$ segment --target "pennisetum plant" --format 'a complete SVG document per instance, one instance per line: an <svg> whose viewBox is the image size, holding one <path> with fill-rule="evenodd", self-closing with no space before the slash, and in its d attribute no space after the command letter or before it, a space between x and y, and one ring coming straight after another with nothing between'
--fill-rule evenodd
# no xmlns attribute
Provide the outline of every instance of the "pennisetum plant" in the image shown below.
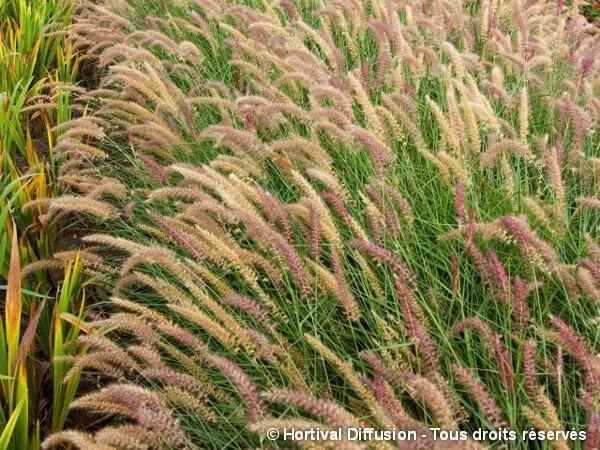
<svg viewBox="0 0 600 450"><path fill-rule="evenodd" d="M82 2L67 36L100 69L100 85L78 99L89 105L88 115L67 125L57 146L68 159L60 175L73 192L39 205L51 221L59 215L86 215L95 227L84 239L93 270L104 276L110 304L89 321L94 334L79 340L88 353L71 361L84 377L96 373L103 386L76 399L72 406L100 416L101 427L56 433L44 442L44 448L69 445L85 448L256 448L266 444L267 429L362 426L382 429L468 431L504 427L514 430L586 429L597 440L600 335L597 327L600 262L597 240L597 142L591 130L600 117L599 62L587 58L585 77L574 62L600 49L599 31L577 15L568 18L551 2L315 1L182 2ZM479 442L471 438L454 448L481 448L502 444L519 448L547 448L541 442ZM439 442L423 438L419 442L373 441L374 448L438 448ZM584 440L553 442L555 448L585 448ZM354 442L320 442L330 448L357 448ZM548 361L554 361L558 376L540 373ZM580 88L565 97L561 93L571 82ZM309 441L294 443L311 449Z"/></svg>

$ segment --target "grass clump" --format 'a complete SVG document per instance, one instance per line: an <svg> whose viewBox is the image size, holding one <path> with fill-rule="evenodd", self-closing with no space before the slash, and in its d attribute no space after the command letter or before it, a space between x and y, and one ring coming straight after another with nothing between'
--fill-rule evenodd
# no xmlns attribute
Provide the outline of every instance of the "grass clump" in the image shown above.
<svg viewBox="0 0 600 450"><path fill-rule="evenodd" d="M71 1L45 0L5 0L0 3L0 300L0 431L0 449L21 450L40 448L42 436L62 430L66 424L68 407L78 387L78 375L63 383L66 372L73 364L59 361L61 357L72 357L77 351L77 339L83 314L86 281L82 276L84 268L76 252L59 252L52 262L47 261L58 250L56 229L44 221L43 209L38 206L58 194L57 175L59 160L53 149L60 131L56 127L72 118L70 98L78 72L79 62L71 45L66 41L63 29L70 21L74 5ZM47 269L60 273L56 278Z"/></svg>
<svg viewBox="0 0 600 450"><path fill-rule="evenodd" d="M442 443L449 448L483 448L502 444L496 440L472 438L473 431L507 429L515 432L514 448L594 448L598 440L600 256L597 209L599 88L598 30L574 13L567 18L554 2L303 1L247 2L83 2L68 37L98 65L99 86L76 100L92 111L67 125L56 148L69 157L60 178L73 192L46 204L46 219L83 214L95 224L85 237L94 270L105 279L109 300L82 341L90 350L72 368L103 374L103 386L74 400L72 407L115 418L96 430L69 430L49 437L44 447L73 444L81 448L254 448L284 445L267 439L267 429L363 427L417 431L418 442L370 442L375 448L436 448L430 426L465 434L468 440ZM523 430L575 431L587 434L564 440L523 439ZM321 442L326 447L360 448L357 442Z"/></svg>

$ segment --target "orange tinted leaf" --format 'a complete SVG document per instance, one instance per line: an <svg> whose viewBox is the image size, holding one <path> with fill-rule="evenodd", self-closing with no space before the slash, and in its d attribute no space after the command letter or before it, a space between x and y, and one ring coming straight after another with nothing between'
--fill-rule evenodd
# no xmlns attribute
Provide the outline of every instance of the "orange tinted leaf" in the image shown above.
<svg viewBox="0 0 600 450"><path fill-rule="evenodd" d="M46 299L44 298L41 303L38 307L36 312L30 319L29 323L23 335L15 360L15 367L16 367L24 363L25 357L35 337L36 330L38 325L39 319L45 305Z"/></svg>
<svg viewBox="0 0 600 450"><path fill-rule="evenodd" d="M87 334L93 334L93 332L92 328L88 325L87 325L77 317L69 313L61 313L60 318L65 321L76 327L79 327L80 330Z"/></svg>
<svg viewBox="0 0 600 450"><path fill-rule="evenodd" d="M9 354L9 361L13 358L17 351L17 347L19 339L22 303L21 298L21 273L17 231L16 226L13 221L13 230L11 254L10 261L7 284L7 292L5 309L6 331Z"/></svg>

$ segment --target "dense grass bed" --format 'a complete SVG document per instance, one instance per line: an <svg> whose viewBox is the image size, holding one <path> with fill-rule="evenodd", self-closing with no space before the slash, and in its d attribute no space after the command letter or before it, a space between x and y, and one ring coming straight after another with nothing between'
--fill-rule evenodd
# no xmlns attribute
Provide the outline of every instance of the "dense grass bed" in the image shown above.
<svg viewBox="0 0 600 450"><path fill-rule="evenodd" d="M598 199L600 90L599 31L572 8L544 1L245 1L173 1L82 3L67 36L93 67L97 89L73 94L84 115L62 127L55 153L65 160L58 180L70 192L44 205L46 222L72 223L69 229L85 235L81 259L88 273L103 287L80 340L86 355L61 359L72 372L96 380L98 388L83 393L71 406L98 417L93 425L51 435L44 446L74 445L80 448L359 448L363 444L378 448L597 448L600 381L600 263ZM417 441L271 441L268 429L293 429L362 427L417 432ZM514 431L514 441L473 437L476 430ZM535 432L575 431L565 440L542 440ZM453 432L460 440L436 441L431 427ZM86 230L75 230L83 218Z"/></svg>
<svg viewBox="0 0 600 450"><path fill-rule="evenodd" d="M55 356L78 353L78 333L77 316L83 317L82 301L85 297L82 267L74 252L67 254L56 253L60 248L57 227L43 221L44 210L40 205L61 192L57 182L59 158L55 158L54 146L60 133L56 128L81 112L73 110L70 100L71 91L78 90L79 61L63 30L70 23L74 5L72 1L54 0L1 0L0 5L0 450L38 450L45 436L63 430L66 425L70 402L78 389L78 375L68 383L62 383L67 368ZM62 261L54 274L39 270L27 277L22 267L32 264L42 266L52 257ZM61 314L67 314L76 319L71 323L62 319Z"/></svg>

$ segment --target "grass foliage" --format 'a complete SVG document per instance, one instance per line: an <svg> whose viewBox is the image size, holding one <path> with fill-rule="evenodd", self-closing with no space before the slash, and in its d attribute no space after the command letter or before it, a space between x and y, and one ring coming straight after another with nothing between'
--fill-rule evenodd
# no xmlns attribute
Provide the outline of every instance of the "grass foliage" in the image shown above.
<svg viewBox="0 0 600 450"><path fill-rule="evenodd" d="M77 76L79 63L62 30L69 23L73 8L73 2L53 0L8 0L0 2L0 295L1 301L0 349L0 450L40 449L42 435L63 430L70 402L77 389L79 376L73 376L68 383L63 383L67 371L72 365L60 362L60 355L72 356L78 351L76 343L84 310L85 281L82 277L83 267L75 252L59 253L61 264L52 267L59 270L60 276L54 277L43 269L49 267L43 262L56 252L57 230L43 221L42 210L30 202L44 202L58 193L56 178L59 161L54 156L53 150L58 131L54 127L70 119L73 113L69 100Z"/></svg>
<svg viewBox="0 0 600 450"><path fill-rule="evenodd" d="M66 156L59 179L71 192L40 205L46 222L87 217L83 265L106 284L107 300L80 342L89 352L73 360L67 380L83 372L101 376L102 387L77 398L71 407L99 414L100 427L60 432L45 440L45 448L72 444L80 448L268 448L285 444L266 439L268 428L362 426L422 431L432 427L468 431L507 428L519 434L513 448L597 448L600 383L600 261L598 200L600 90L599 31L573 9L564 9L561 2L511 0L503 2L354 0L350 1L119 1L80 4L75 23L68 28L69 42L97 66L98 88L77 94L73 104L90 112L64 125L54 153ZM522 441L522 430L587 432L587 440ZM441 443L422 438L418 443L378 442L376 448L437 448ZM500 445L497 441L443 442L443 448L482 448ZM357 442L329 443L324 446L359 449Z"/></svg>

